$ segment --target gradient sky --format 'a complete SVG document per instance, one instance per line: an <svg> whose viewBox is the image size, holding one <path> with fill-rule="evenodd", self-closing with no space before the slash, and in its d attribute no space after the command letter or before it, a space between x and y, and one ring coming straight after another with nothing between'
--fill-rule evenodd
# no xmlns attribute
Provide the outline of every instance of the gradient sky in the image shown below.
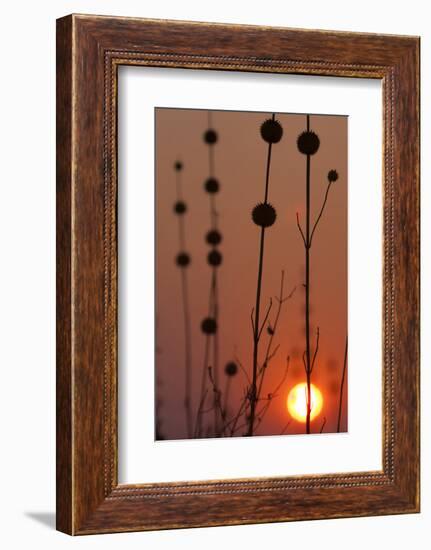
<svg viewBox="0 0 431 550"><path fill-rule="evenodd" d="M210 227L209 198L202 187L209 173L208 148L201 137L208 127L208 111L156 108L156 310L157 322L156 387L158 407L157 416L165 439L178 439L187 437L184 408L184 331L181 292L181 274L174 261L178 251L178 221L172 210L176 197L176 176L173 165L176 160L183 161L182 181L183 195L188 207L185 222L186 243L193 262L188 269L192 333L194 411L198 405L205 339L200 329L201 320L207 316L211 269L205 260L209 249L204 237ZM264 196L267 145L260 136L260 124L273 113L211 111L212 124L220 139L214 147L215 175L222 185L216 197L219 225L223 240L219 248L223 255L223 263L219 269L219 290L220 387L225 388L224 364L239 358L246 370L251 374L253 345L250 313L255 303L260 229L251 222L251 210ZM311 159L311 220L315 219L321 207L327 183L327 171L336 169L340 178L332 186L325 212L316 232L311 251L311 319L313 347L316 327L320 328L320 345L312 380L322 391L324 398L323 411L312 424L312 431L319 432L326 416L324 432L336 431L338 402L347 330L347 132L348 118L344 116L310 115L310 128L320 136L320 149ZM268 200L277 210L277 222L266 231L261 310L265 311L270 298L278 294L281 272L285 270L285 292L297 287L294 295L283 307L275 340L280 346L268 369L262 394L273 392L284 372L286 357L290 356L289 373L257 431L257 435L279 435L290 418L286 408L286 396L293 385L306 380L301 356L305 348L304 291L303 283L305 270L304 248L296 223L296 211L304 224L306 157L299 152L296 145L297 136L306 129L306 114L275 114L283 127L283 139L273 146ZM229 402L234 410L247 384L246 376L240 371L232 380ZM304 433L304 424L292 420L286 434ZM347 379L343 401L342 431L347 430Z"/></svg>

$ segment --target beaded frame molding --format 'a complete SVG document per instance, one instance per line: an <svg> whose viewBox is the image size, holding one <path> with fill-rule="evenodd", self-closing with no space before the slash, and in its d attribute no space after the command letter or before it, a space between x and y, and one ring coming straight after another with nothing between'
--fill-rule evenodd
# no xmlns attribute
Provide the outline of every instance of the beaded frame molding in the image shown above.
<svg viewBox="0 0 431 550"><path fill-rule="evenodd" d="M72 15L57 20L57 529L72 535L82 534L405 513L419 512L419 38L414 37L108 17ZM382 470L369 472L193 482L130 485L118 484L117 397L117 239L116 235L117 161L117 66L124 65L315 75L381 79L383 86L383 242L383 411Z"/></svg>

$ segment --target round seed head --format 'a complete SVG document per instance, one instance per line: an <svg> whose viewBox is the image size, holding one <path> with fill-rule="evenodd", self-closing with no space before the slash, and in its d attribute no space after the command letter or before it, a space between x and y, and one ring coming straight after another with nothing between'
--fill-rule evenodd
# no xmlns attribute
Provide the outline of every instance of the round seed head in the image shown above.
<svg viewBox="0 0 431 550"><path fill-rule="evenodd" d="M261 138L268 143L274 143L272 144L278 143L281 139L283 134L283 130L281 124L276 120L270 119L266 119L262 124L260 128Z"/></svg>
<svg viewBox="0 0 431 550"><path fill-rule="evenodd" d="M235 362L231 361L227 363L225 367L225 374L230 377L234 376L237 374L238 370L237 364Z"/></svg>
<svg viewBox="0 0 431 550"><path fill-rule="evenodd" d="M221 253L217 250L213 250L208 254L207 258L208 264L214 267L215 267L219 266L222 262L222 257Z"/></svg>
<svg viewBox="0 0 431 550"><path fill-rule="evenodd" d="M190 263L190 255L184 252L181 252L177 255L176 260L176 264L180 267L184 268L188 266Z"/></svg>
<svg viewBox="0 0 431 550"><path fill-rule="evenodd" d="M273 225L276 219L276 210L271 204L267 203L260 203L255 206L252 212L252 219L255 224L261 227L269 227Z"/></svg>
<svg viewBox="0 0 431 550"><path fill-rule="evenodd" d="M218 139L218 137L217 132L213 129L209 129L205 132L204 136L204 140L207 144L211 145L216 143Z"/></svg>
<svg viewBox="0 0 431 550"><path fill-rule="evenodd" d="M305 131L298 136L297 142L297 146L300 152L305 155L314 155L318 151L320 144L319 136L312 131Z"/></svg>
<svg viewBox="0 0 431 550"><path fill-rule="evenodd" d="M215 246L221 243L222 237L219 231L217 230L211 230L207 233L206 238L206 242L211 245Z"/></svg>
<svg viewBox="0 0 431 550"><path fill-rule="evenodd" d="M327 175L328 179L329 182L333 182L337 181L339 176L337 171L335 170L330 170Z"/></svg>
<svg viewBox="0 0 431 550"><path fill-rule="evenodd" d="M176 161L174 165L174 169L177 171L181 171L183 167L183 165L181 161Z"/></svg>
<svg viewBox="0 0 431 550"><path fill-rule="evenodd" d="M204 186L207 193L214 194L218 192L220 186L218 180L215 178L208 178L205 183Z"/></svg>
<svg viewBox="0 0 431 550"><path fill-rule="evenodd" d="M179 215L180 215L184 214L187 210L187 207L185 202L181 201L177 201L174 206L174 212Z"/></svg>
<svg viewBox="0 0 431 550"><path fill-rule="evenodd" d="M208 334L215 334L217 330L217 324L214 318L208 317L201 322L201 329L203 333Z"/></svg>

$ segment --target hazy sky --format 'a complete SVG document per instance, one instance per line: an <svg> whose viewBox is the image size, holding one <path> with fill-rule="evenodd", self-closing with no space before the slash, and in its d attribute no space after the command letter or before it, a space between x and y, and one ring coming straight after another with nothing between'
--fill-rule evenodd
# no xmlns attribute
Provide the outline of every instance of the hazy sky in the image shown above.
<svg viewBox="0 0 431 550"><path fill-rule="evenodd" d="M203 140L203 134L208 127L208 112L200 110L156 109L156 304L158 353L156 359L158 417L164 437L169 439L186 437L184 406L184 333L180 271L174 260L179 251L178 220L173 211L176 195L176 174L173 168L175 160L183 161L182 191L189 210L184 218L186 247L193 260L187 270L191 313L194 411L198 407L205 338L200 329L201 320L207 316L211 271L206 259L209 248L204 238L210 227L209 195L204 191L204 183L209 174L208 146ZM220 378L222 391L225 383L224 365L237 357L251 375L253 346L250 313L255 304L260 230L251 220L251 211L256 204L263 201L268 146L260 137L260 124L273 113L212 111L211 119L219 137L214 149L214 173L220 183L220 191L216 196L219 228L224 238L218 249L223 255L223 262L218 271L219 301ZM319 431L326 416L324 431L335 431L347 325L347 116L311 115L310 128L320 136L320 149L311 159L311 220L315 219L321 207L327 184L327 171L336 169L340 177L331 188L326 209L315 235L311 252L311 318L313 347L316 327L320 327L320 345L312 380L322 391L324 399L323 411L312 424L312 431ZM296 145L297 136L306 129L306 115L276 113L276 117L283 126L283 138L273 146L268 200L277 210L277 222L266 230L261 308L264 312L271 298L279 293L281 270L285 271L285 293L296 287L294 295L283 307L274 343L280 346L267 371L262 395L273 392L284 372L286 357L291 356L289 373L257 431L258 435L279 434L290 418L286 408L286 396L293 385L306 380L301 356L305 348L304 291L304 247L295 221L298 211L304 227L306 157L299 152ZM234 411L248 381L242 370L232 380L229 403ZM292 421L286 433L304 433L304 424ZM347 428L347 383L345 385L342 430ZM268 337L262 336L262 349Z"/></svg>

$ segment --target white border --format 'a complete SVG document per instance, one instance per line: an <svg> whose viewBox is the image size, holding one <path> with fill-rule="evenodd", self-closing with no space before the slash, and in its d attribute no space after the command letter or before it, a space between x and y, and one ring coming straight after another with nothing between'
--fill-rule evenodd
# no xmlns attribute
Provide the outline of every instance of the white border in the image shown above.
<svg viewBox="0 0 431 550"><path fill-rule="evenodd" d="M377 470L382 469L382 385L381 318L382 290L382 94L380 81L375 80L285 75L132 67L119 67L119 145L118 154L119 178L119 482L136 483L215 479ZM147 260L154 257L154 106L332 114L349 114L349 207L348 230L349 261L348 268L349 325L349 430L347 434L330 434L154 442L154 263Z"/></svg>

